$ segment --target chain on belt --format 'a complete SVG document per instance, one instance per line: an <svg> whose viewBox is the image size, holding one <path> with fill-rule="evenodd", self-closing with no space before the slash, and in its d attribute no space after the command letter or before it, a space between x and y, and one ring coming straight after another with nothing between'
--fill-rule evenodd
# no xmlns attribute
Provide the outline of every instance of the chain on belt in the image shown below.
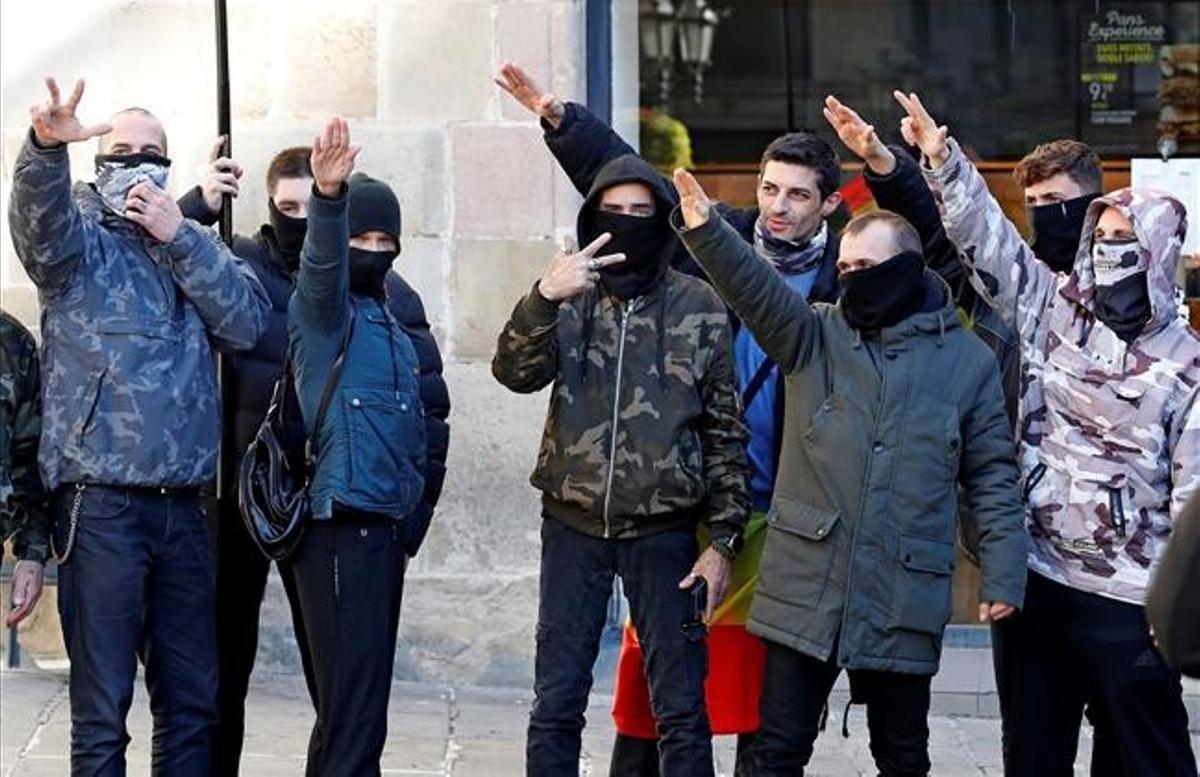
<svg viewBox="0 0 1200 777"><path fill-rule="evenodd" d="M69 559L75 543L84 492L86 487L85 483L75 483L75 492L69 517L69 525L65 548L60 555L54 541L54 533L51 531L51 549L57 564L63 564Z"/></svg>

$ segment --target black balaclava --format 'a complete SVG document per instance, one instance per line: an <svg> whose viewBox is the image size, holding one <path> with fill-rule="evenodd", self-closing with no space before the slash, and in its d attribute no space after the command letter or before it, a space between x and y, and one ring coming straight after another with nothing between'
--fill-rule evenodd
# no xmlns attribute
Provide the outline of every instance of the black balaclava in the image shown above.
<svg viewBox="0 0 1200 777"><path fill-rule="evenodd" d="M401 211L399 202L391 188L385 183L361 173L356 173L348 180L349 194L349 234L353 236L375 230L391 235L399 247L401 227ZM385 251L370 251L351 247L349 251L351 294L383 300L385 296L385 277L400 249Z"/></svg>
<svg viewBox="0 0 1200 777"><path fill-rule="evenodd" d="M624 253L625 260L599 270L600 283L608 293L624 301L646 294L661 280L667 268L664 249L667 241L673 237L668 227L665 214L659 213L649 217L613 213L597 210L590 219L591 234L581 236L581 244L587 245L605 232L611 233L612 239L600 249L599 255Z"/></svg>
<svg viewBox="0 0 1200 777"><path fill-rule="evenodd" d="M287 268L294 272L298 267L300 254L306 233L307 219L289 216L278 209L273 199L268 198L269 222L272 228L276 246Z"/></svg>
<svg viewBox="0 0 1200 777"><path fill-rule="evenodd" d="M1094 241L1092 258L1095 277L1094 308L1096 317L1102 321L1126 343L1132 342L1142 331L1151 318L1152 312L1148 286L1149 251L1135 239L1122 241Z"/></svg>
<svg viewBox="0 0 1200 777"><path fill-rule="evenodd" d="M1027 212L1033 232L1031 247L1036 257L1056 272L1069 274L1073 269L1080 242L1081 233L1088 207L1092 201L1098 197L1100 193L1092 193L1057 203L1028 207Z"/></svg>
<svg viewBox="0 0 1200 777"><path fill-rule="evenodd" d="M877 330L895 325L922 308L925 301L924 283L923 279L925 267L922 255L914 251L905 251L866 269L843 273L838 280L842 289L840 303L847 322L858 330Z"/></svg>

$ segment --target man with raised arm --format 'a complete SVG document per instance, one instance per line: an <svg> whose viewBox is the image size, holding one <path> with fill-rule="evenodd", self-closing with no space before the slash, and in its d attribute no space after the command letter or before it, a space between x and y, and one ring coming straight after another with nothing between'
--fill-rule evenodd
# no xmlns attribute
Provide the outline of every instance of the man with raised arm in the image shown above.
<svg viewBox="0 0 1200 777"><path fill-rule="evenodd" d="M1058 774L1072 767L1085 702L1105 720L1121 774L1196 774L1179 677L1153 648L1143 609L1149 581L1183 507L1200 482L1200 338L1176 313L1174 279L1186 226L1185 208L1174 198L1152 190L1122 189L1098 198L1088 206L1072 271L1061 275L1039 260L989 193L980 174L914 94L895 93L907 115L901 122L904 137L923 151L925 176L938 199L946 232L957 245L978 293L1017 331L1021 349L1022 389L1018 411L1018 444L1031 546L1026 610L997 629L998 662L1008 687L1002 710L1006 719L1005 766L1011 774Z"/></svg>
<svg viewBox="0 0 1200 777"><path fill-rule="evenodd" d="M828 694L843 668L849 674L852 700L866 702L872 754L883 775L922 775L929 771L927 719L931 677L938 669L944 628L950 617L957 506L955 487L960 481L979 527L982 568L980 619L986 621L1009 617L1023 601L1026 538L1022 528L1016 466L995 360L979 340L963 329L945 282L925 268L920 240L910 224L887 210L854 218L843 231L838 262L842 292L838 304L811 304L787 285L721 217L690 173L680 170L675 175L681 203L672 220L687 247L722 296L787 377L784 433L778 478L749 626L767 645L766 679L760 704L760 728L750 751L748 770L753 775L801 775L811 755Z"/></svg>
<svg viewBox="0 0 1200 777"><path fill-rule="evenodd" d="M53 79L46 79L49 100L32 108L32 127L14 167L9 217L15 250L39 293L43 318L43 418L39 462L45 485L53 492L54 550L60 561L58 603L70 662L72 774L123 774L129 712L139 657L144 665L154 723L153 768L156 773L208 776L216 705L215 592L201 490L215 478L220 414L213 349L246 350L253 346L263 328L268 300L254 274L209 231L184 217L165 189L169 165L165 130L148 110L133 107L117 113L108 123L84 127L75 114L85 86L80 80L65 101ZM67 144L100 137L95 183L71 186Z"/></svg>

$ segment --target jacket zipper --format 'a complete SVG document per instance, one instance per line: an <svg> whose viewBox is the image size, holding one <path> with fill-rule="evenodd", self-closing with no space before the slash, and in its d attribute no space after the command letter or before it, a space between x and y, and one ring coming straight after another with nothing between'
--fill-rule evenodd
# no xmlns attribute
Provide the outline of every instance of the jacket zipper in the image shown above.
<svg viewBox="0 0 1200 777"><path fill-rule="evenodd" d="M610 513L612 488L615 475L615 462L617 443L623 361L627 328L631 310L632 301L623 303L621 319L615 389L614 394L609 466L606 486L603 517L604 527L604 536L607 540L610 536Z"/></svg>
<svg viewBox="0 0 1200 777"><path fill-rule="evenodd" d="M880 400L875 423L872 430L871 452L869 456L863 493L860 497L859 514L851 534L848 552L846 579L839 630L834 646L838 652L839 664L841 651L846 643L845 636L853 579L853 563L858 531L864 516L870 488L870 476L873 470L875 455L875 443L879 440L878 429L888 397L887 391L888 385L884 364L887 360L882 358L879 369L880 381ZM881 332L879 338L881 356L883 355L887 345ZM861 347L870 348L866 342Z"/></svg>
<svg viewBox="0 0 1200 777"><path fill-rule="evenodd" d="M394 334L390 315L382 303L376 300L378 306L388 333L389 350L391 358L394 398L399 401L400 395L397 360L395 350Z"/></svg>
<svg viewBox="0 0 1200 777"><path fill-rule="evenodd" d="M1109 511L1118 538L1125 539L1127 535L1127 525L1121 491L1119 488L1108 488Z"/></svg>

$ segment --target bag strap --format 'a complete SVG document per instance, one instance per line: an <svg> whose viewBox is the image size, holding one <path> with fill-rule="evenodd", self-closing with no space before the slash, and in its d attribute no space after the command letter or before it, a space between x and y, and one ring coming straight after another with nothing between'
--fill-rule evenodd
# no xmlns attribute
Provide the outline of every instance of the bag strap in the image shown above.
<svg viewBox="0 0 1200 777"><path fill-rule="evenodd" d="M742 407L747 408L756 397L768 378L771 372L776 366L769 358L765 358L747 385L745 390L742 395Z"/></svg>
<svg viewBox="0 0 1200 777"><path fill-rule="evenodd" d="M316 419L313 428L313 434L309 435L306 444L306 467L311 475L315 464L316 454L315 441L321 430L335 389L340 379L354 327L355 317L355 310L351 304L349 322L343 334L338 355L332 365L330 373L325 384Z"/></svg>

